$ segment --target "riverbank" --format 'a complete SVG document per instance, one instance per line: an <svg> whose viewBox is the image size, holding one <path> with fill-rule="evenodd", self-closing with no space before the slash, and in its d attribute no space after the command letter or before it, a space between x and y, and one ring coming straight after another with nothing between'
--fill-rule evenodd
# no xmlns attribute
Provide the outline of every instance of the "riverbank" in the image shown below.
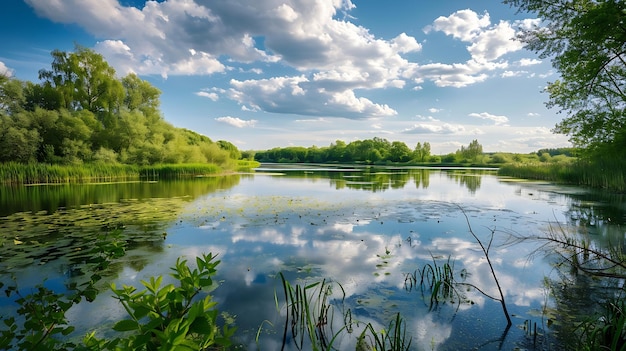
<svg viewBox="0 0 626 351"><path fill-rule="evenodd" d="M0 184L37 184L68 183L72 182L81 183L109 181L124 179L168 179L180 177L193 177L222 174L237 171L246 171L259 166L258 162L245 160L238 160L229 170L214 164L161 164L144 166L123 164L104 164L98 163L74 165L63 165L39 163L24 164L12 162L0 164Z"/></svg>

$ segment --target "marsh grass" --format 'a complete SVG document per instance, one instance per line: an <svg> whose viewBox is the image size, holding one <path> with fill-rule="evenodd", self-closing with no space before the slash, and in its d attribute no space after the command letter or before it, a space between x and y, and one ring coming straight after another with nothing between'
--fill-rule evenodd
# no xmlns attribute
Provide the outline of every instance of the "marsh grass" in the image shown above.
<svg viewBox="0 0 626 351"><path fill-rule="evenodd" d="M626 166L626 161L618 158L613 159L599 159L591 161L581 160L574 162L553 163L505 164L498 170L498 175L529 179L550 181L576 185L580 185L613 190L621 192L626 192L626 178L625 174Z"/></svg>
<svg viewBox="0 0 626 351"><path fill-rule="evenodd" d="M424 299L429 295L430 307L431 309L439 303L444 302L456 303L459 307L460 303L467 300L464 294L456 288L460 284L455 277L454 264L450 257L442 265L432 256L432 263L427 264L411 273L406 273L404 284L406 290L409 291L419 288ZM458 273L463 281L468 273L464 269Z"/></svg>
<svg viewBox="0 0 626 351"><path fill-rule="evenodd" d="M368 324L359 337L357 342L356 351L376 350L395 351L405 351L410 349L412 341L412 338L407 338L406 329L406 324L400 314L401 313L397 313L395 319L390 322L386 330L384 328L381 332L376 332L372 325Z"/></svg>
<svg viewBox="0 0 626 351"><path fill-rule="evenodd" d="M288 342L293 342L298 350L335 350L334 343L346 334L352 334L361 323L353 319L351 310L343 308L346 294L341 284L324 280L315 282L307 285L293 284L286 280L283 274L279 273L285 297L286 318L281 349L285 349ZM377 331L371 323L364 324L364 328L356 340L356 351L371 350L383 350L404 351L409 350L412 339L407 335L405 323L399 312L386 328ZM335 312L338 308L341 312L341 320L335 323ZM275 296L276 305L279 309L278 297ZM340 326L338 330L334 331L334 325ZM341 293L334 294L337 287Z"/></svg>
<svg viewBox="0 0 626 351"><path fill-rule="evenodd" d="M345 299L345 292L340 283L333 283L323 280L305 286L298 284L293 285L280 273L281 280L285 296L285 303L287 310L283 341L283 349L286 345L288 329L291 329L291 338L298 349L303 349L306 344L313 350L326 350L331 349L333 343L342 330L348 328L349 322L345 324L337 333L333 332L333 325L335 313L332 297L335 285L341 289L341 304Z"/></svg>
<svg viewBox="0 0 626 351"><path fill-rule="evenodd" d="M165 164L141 166L122 164L111 164L95 163L76 165L62 165L38 163L26 164L11 162L7 163L0 163L0 184L53 184L74 182L80 183L116 181L122 179L145 179L150 180L198 177L223 173L223 169L214 164Z"/></svg>

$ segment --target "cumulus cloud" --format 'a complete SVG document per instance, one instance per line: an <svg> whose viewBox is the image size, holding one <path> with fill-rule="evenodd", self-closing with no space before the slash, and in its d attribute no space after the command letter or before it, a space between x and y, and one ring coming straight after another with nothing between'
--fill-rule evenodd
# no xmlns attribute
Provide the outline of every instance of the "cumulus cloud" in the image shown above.
<svg viewBox="0 0 626 351"><path fill-rule="evenodd" d="M470 41L477 36L478 36L482 29L490 25L490 20L488 12L481 16L469 9L468 9L458 11L447 17L441 16L434 21L432 25L426 27L424 30L427 34L431 31L441 31L458 39L465 41Z"/></svg>
<svg viewBox="0 0 626 351"><path fill-rule="evenodd" d="M205 97L210 99L213 101L217 101L219 98L218 94L214 92L202 91L194 93L198 96Z"/></svg>
<svg viewBox="0 0 626 351"><path fill-rule="evenodd" d="M441 109L435 108L430 108L427 110L431 113L437 113L441 111Z"/></svg>
<svg viewBox="0 0 626 351"><path fill-rule="evenodd" d="M519 65L522 66L529 66L536 65L542 63L542 61L537 59L532 59L524 58L519 61Z"/></svg>
<svg viewBox="0 0 626 351"><path fill-rule="evenodd" d="M250 110L307 115L322 115L334 117L343 117L353 119L362 119L397 115L396 111L387 105L376 104L368 99L356 96L353 90L332 91L316 87L305 75L295 77L278 77L266 79L240 81L231 79L231 88L228 92L228 96Z"/></svg>
<svg viewBox="0 0 626 351"><path fill-rule="evenodd" d="M5 62L0 61L0 75L3 75L7 77L11 77L13 73L12 74L12 70L7 67L4 63Z"/></svg>
<svg viewBox="0 0 626 351"><path fill-rule="evenodd" d="M528 71L515 71L505 70L500 76L503 78L518 77L528 73Z"/></svg>
<svg viewBox="0 0 626 351"><path fill-rule="evenodd" d="M309 115L321 111L331 116L345 116L351 118L395 115L393 109L355 95L355 89L401 88L405 86L410 65L402 55L421 50L421 44L404 32L390 39L377 38L366 29L349 21L348 12L355 7L350 0L333 0L289 1L267 0L251 2L244 0L202 2L191 0L150 1L138 8L123 5L117 0L71 0L65 1L25 0L39 15L57 22L77 24L102 40L94 46L120 73L158 74L164 77L171 75L208 75L233 69L224 62L240 63L279 62L306 75L307 85L295 101L275 99L263 94L268 101L263 104L257 96L244 96L249 92L236 83L231 96L250 105L276 112L293 112L292 105L311 99L325 108L315 108L309 103ZM273 89L272 78L246 82L248 88ZM263 73L257 67L250 72Z"/></svg>
<svg viewBox="0 0 626 351"><path fill-rule="evenodd" d="M439 87L455 87L460 88L485 81L489 76L489 72L501 69L505 69L510 65L505 61L496 61L506 54L521 50L523 45L516 37L518 30L532 22L517 21L513 23L505 21L501 21L493 26L488 13L484 13L482 16L469 9L465 9L456 12L447 17L441 16L423 30L428 34L433 31L439 31L467 43L467 50L471 57L466 62L450 63L433 63L414 66L412 72L417 84L426 79L433 81Z"/></svg>
<svg viewBox="0 0 626 351"><path fill-rule="evenodd" d="M461 133L465 132L465 127L461 125L451 124L447 123L441 124L420 123L413 126L402 131L402 133L407 134L454 134Z"/></svg>
<svg viewBox="0 0 626 351"><path fill-rule="evenodd" d="M258 120L245 120L235 117L227 116L223 116L225 117L219 117L214 119L220 123L224 123L238 128L250 127L254 127L256 125L257 121Z"/></svg>
<svg viewBox="0 0 626 351"><path fill-rule="evenodd" d="M495 115L485 112L481 112L483 113L470 113L469 116L486 120L490 120L491 121L496 125L505 125L507 124L509 120L506 116Z"/></svg>
<svg viewBox="0 0 626 351"><path fill-rule="evenodd" d="M77 24L101 40L93 48L103 54L119 73L157 74L166 77L173 75L208 75L235 70L238 64L279 64L294 70L290 77L270 77L270 73L258 80L232 80L228 93L219 96L234 100L247 110L361 119L396 115L396 111L391 107L358 95L358 91L407 87L418 91L427 80L440 87L464 87L487 80L494 70L506 69L508 63L496 61L506 54L521 49L521 44L514 39L516 28L533 25L530 21L491 23L489 13L479 14L469 9L457 11L449 16L437 18L425 31L440 31L466 43L471 58L465 62L420 64L408 61L406 54L419 52L423 46L413 37L403 32L386 39L377 37L367 29L352 22L349 13L356 6L349 0L262 0L250 2L246 0L212 1L184 0L148 1L139 7L127 6L117 0L25 0L39 15L56 22ZM259 74L272 71L250 66L248 72ZM215 100L218 94L207 91L200 95Z"/></svg>

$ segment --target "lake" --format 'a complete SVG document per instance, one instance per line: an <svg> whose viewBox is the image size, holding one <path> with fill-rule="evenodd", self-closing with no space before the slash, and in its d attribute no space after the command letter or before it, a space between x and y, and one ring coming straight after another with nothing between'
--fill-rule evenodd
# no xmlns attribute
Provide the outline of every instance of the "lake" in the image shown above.
<svg viewBox="0 0 626 351"><path fill-rule="evenodd" d="M537 251L537 242L510 242L513 235L538 235L560 226L573 234L591 237L595 246L624 241L625 197L574 187L501 178L490 169L451 169L339 167L287 165L264 165L253 173L172 181L0 187L0 278L6 285L14 275L21 290L40 284L61 292L67 284L85 277L84 265L90 246L105 233L120 231L127 242L127 254L107 268L99 296L91 303L84 302L70 309L69 318L78 326L75 337L94 329L106 336L106 330L126 313L106 289L109 282L139 286L139 281L157 275L166 275L179 256L194 262L195 257L212 251L221 261L218 270L219 287L212 293L219 306L238 325L237 342L243 349L276 350L282 347L286 310L280 273L292 284L306 285L323 280L334 287L330 296L334 318L327 324L337 333L349 317L355 330L349 334L346 327L334 344L339 349L355 349L356 337L367 323L381 331L400 313L414 349L426 350L558 348L570 328L562 300L556 301L546 282L559 282L554 256ZM483 252L469 229L487 246L493 233L489 254L514 324L508 331L501 304L464 285L458 285L459 295L433 304L429 291L410 279L427 267L442 267L448 262L459 280L497 298L499 292ZM0 299L0 313L5 316L15 314L15 305L3 295ZM298 336L288 335L285 350L295 350ZM573 304L590 305L585 296L579 296Z"/></svg>

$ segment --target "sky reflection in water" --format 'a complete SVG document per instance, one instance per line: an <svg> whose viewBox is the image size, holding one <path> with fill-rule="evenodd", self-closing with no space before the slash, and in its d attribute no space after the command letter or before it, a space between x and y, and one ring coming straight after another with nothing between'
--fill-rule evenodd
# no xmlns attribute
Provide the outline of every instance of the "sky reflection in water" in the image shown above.
<svg viewBox="0 0 626 351"><path fill-rule="evenodd" d="M496 229L497 242L508 238L507 232L543 231L547 222L559 220L566 204L556 202L547 194L548 200L526 194L515 185L499 183L495 176L482 176L479 188L469 189L445 172L432 172L426 186L417 187L410 183L400 188L374 192L335 187L337 180L292 178L280 176L258 175L223 193L209 195L192 203L180 223L170 229L167 244L191 257L199 252L198 248L209 247L223 259L219 271L225 282L215 293L224 308L234 313L243 329L248 331L243 342L252 348L256 329L266 319L274 323L279 338L285 311L277 312L274 303L274 290L280 300L283 296L276 274L281 271L294 282L312 282L326 278L341 283L346 293L346 303L357 320L383 327L400 311L405 318L415 346L426 349L439 348L452 349L480 345L490 339L497 339L506 325L499 304L473 291L467 295L475 304L461 304L458 314L453 306L444 306L431 313L418 292L405 290L405 275L432 262L433 257L443 262L450 256L458 270L465 268L470 274L468 281L495 297L497 291L483 253L470 235L462 210L467 214L476 233L486 241L492 229ZM550 273L550 267L541 260L530 262L526 259L534 247L518 245L514 247L495 247L492 254L498 273L517 325L531 318L530 309L540 309L546 298L542 284L543 276ZM262 335L262 349L270 349L276 335ZM524 333L515 329L507 339L510 343L518 341Z"/></svg>
<svg viewBox="0 0 626 351"><path fill-rule="evenodd" d="M350 309L354 320L373 323L378 331L388 324L399 311L406 320L408 330L417 349L465 349L475 347L483 349L511 349L526 339L520 327L527 318L541 325L541 317L536 314L547 301L542 279L553 271L543 258L527 259L535 248L531 245L500 246L513 233L544 233L553 222L569 223L574 218L584 217L584 211L573 210L581 202L561 193L569 189L543 184L504 182L492 174L475 174L462 170L394 170L387 172L334 171L327 174L313 170L295 175L288 170L279 173L242 176L229 187L221 187L186 200L175 221L162 228L168 234L158 250L142 248L130 251L125 261L141 260L139 265L124 265L115 279L116 284L138 284L139 280L166 273L180 255L193 262L194 257L207 252L217 253L222 262L218 267L221 286L213 293L221 309L235 315L241 344L256 350L255 335L260 325L265 325L259 341L262 351L280 348L285 309L276 310L275 296L280 303L284 299L278 275L280 271L293 283L309 283L325 279L340 283L346 294L344 309ZM442 263L450 257L456 270L466 269L469 274L467 280L494 297L497 291L484 255L470 234L463 212L467 215L474 231L482 240L488 240L492 229L496 230L491 256L515 323L502 346L498 340L507 324L498 303L470 290L467 295L475 304L441 305L431 311L419 291L405 290L405 275L437 260ZM83 326L78 332L106 326L125 316L123 309L105 292L92 304L82 304L70 309L70 319ZM338 341L341 349L354 349L355 337L351 335ZM336 310L335 324L342 321L340 310ZM23 276L36 275L33 270L26 270Z"/></svg>

